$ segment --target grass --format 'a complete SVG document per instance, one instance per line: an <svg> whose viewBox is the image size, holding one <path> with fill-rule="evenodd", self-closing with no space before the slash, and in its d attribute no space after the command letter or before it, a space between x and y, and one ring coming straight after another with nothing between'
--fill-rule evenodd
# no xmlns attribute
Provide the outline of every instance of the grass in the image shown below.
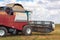
<svg viewBox="0 0 60 40"><path fill-rule="evenodd" d="M19 35L15 35L14 37L14 35L10 35L5 37L0 37L0 40L60 40L60 25L58 25L60 24L56 25L55 31L51 32L50 34L46 34L46 35L36 32L34 33L30 36Z"/></svg>

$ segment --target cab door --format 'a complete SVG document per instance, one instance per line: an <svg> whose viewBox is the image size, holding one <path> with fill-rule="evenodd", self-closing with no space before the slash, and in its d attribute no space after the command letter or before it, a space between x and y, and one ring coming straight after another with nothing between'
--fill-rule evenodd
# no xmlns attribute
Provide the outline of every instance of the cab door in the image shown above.
<svg viewBox="0 0 60 40"><path fill-rule="evenodd" d="M11 8L7 7L5 10L5 15L3 15L3 21L4 25L9 26L9 27L13 26L14 19L15 15L14 17L13 12Z"/></svg>
<svg viewBox="0 0 60 40"><path fill-rule="evenodd" d="M5 12L0 12L0 13L4 13L2 14L0 14L0 24L3 25L10 27L13 25L15 15L14 17L14 15L10 15Z"/></svg>
<svg viewBox="0 0 60 40"><path fill-rule="evenodd" d="M7 24L8 20L8 18L6 12L2 11L0 11L0 25L4 25Z"/></svg>

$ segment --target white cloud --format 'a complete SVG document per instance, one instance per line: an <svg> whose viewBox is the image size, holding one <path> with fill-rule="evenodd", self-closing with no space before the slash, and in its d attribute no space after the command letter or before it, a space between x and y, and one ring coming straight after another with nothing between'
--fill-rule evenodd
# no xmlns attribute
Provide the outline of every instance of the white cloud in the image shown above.
<svg viewBox="0 0 60 40"><path fill-rule="evenodd" d="M50 20L55 22L56 23L60 23L60 10L58 9L54 9L52 10L53 9L50 10L45 8L50 7L55 7L60 6L60 1L52 1L54 2L47 0L34 0L34 2L23 2L19 1L21 2L16 2L16 0L8 0L10 1L6 0L4 1L6 2L1 2L0 5L11 3L19 3L23 5L25 9L33 11L32 15L30 16L32 16L31 19L34 20L43 20L47 21ZM43 3L38 3L39 1Z"/></svg>
<svg viewBox="0 0 60 40"><path fill-rule="evenodd" d="M5 6L5 3L4 2L0 2L0 6Z"/></svg>

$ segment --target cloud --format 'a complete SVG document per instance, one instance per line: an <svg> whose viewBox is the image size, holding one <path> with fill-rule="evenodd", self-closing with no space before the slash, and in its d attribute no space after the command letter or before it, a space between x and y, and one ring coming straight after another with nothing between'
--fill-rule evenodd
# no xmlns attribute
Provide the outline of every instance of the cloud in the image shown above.
<svg viewBox="0 0 60 40"><path fill-rule="evenodd" d="M4 2L0 2L0 6L5 6L6 4Z"/></svg>
<svg viewBox="0 0 60 40"><path fill-rule="evenodd" d="M29 1L31 2L25 2L27 1L23 2L22 1L16 2L16 0L5 0L5 1L0 3L1 7L3 5L4 7L4 3L6 6L6 4L11 3L19 3L23 5L26 10L31 10L32 12L31 19L34 20L43 20L47 21L50 20L55 22L56 23L60 23L60 9L54 9L56 6L56 8L60 6L60 1L56 0L56 1L53 0L53 3L52 0L51 1L49 0L33 0L34 2ZM52 9L51 10L47 8L51 8L52 6ZM53 17L53 18L52 19L52 17Z"/></svg>

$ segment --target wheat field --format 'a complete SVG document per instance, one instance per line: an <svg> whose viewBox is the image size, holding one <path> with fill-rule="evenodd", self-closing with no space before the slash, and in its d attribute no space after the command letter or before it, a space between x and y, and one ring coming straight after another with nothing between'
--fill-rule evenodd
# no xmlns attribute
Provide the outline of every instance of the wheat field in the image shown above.
<svg viewBox="0 0 60 40"><path fill-rule="evenodd" d="M55 29L56 30L48 34L42 34L39 32L34 32L36 33L33 32L31 36L26 36L19 34L21 35L8 35L5 37L0 37L0 40L60 40L60 24L57 24Z"/></svg>

